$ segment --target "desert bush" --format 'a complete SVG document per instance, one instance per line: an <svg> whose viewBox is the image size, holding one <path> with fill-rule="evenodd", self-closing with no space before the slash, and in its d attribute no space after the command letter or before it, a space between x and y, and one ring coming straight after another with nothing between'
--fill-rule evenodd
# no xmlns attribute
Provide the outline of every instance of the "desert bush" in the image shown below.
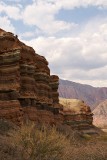
<svg viewBox="0 0 107 160"><path fill-rule="evenodd" d="M107 142L104 141L98 138L98 139L92 136L91 138L91 136L87 138L87 136L81 137L81 134L76 131L71 130L69 127L61 127L56 129L55 127L47 127L44 125L40 127L36 126L36 125L32 123L22 126L22 127L17 133L13 134L14 136L13 141L15 138L15 143L16 145L21 147L22 153L22 159L35 160L107 160Z"/></svg>
<svg viewBox="0 0 107 160"><path fill-rule="evenodd" d="M22 159L35 160L64 160L68 158L69 156L68 148L70 148L70 142L65 136L60 133L59 134L56 130L56 128L46 127L44 125L39 128L32 123L32 124L23 125L19 131L11 134L14 136L12 138L13 142L16 147L19 146L21 147L22 153Z"/></svg>
<svg viewBox="0 0 107 160"><path fill-rule="evenodd" d="M8 132L8 137L7 134L3 135L0 135L0 160L107 160L107 136L106 134L98 137L94 136L86 136L88 135L82 136L78 131L74 131L67 126L62 126L55 128L56 127L51 127L44 125L35 125L34 123L30 122L26 124L24 124L21 128L10 130ZM5 123L2 124L5 125Z"/></svg>

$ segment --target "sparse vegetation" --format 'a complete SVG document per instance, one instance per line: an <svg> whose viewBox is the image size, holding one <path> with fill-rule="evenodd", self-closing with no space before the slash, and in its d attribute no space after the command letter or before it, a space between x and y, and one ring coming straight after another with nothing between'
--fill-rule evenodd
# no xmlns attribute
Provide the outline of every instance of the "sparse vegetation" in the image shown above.
<svg viewBox="0 0 107 160"><path fill-rule="evenodd" d="M85 105L84 101L77 99L73 99L59 98L59 103L63 105L63 108L65 112L68 111L72 112L73 114L74 112L78 114L78 113L82 113L81 112L85 107L86 109L86 103Z"/></svg>
<svg viewBox="0 0 107 160"><path fill-rule="evenodd" d="M13 128L11 123L11 125L7 123L2 121L0 123L0 160L107 160L107 135L104 135L95 137L87 135L82 136L77 132L67 128L63 128L59 127L57 130L55 127L50 127L43 125L41 126L33 124L35 123L30 122L26 124L24 124L21 128L17 128L17 130ZM6 135L2 134L4 132L4 128L5 128L5 134ZM4 127L1 127L4 125ZM6 134L7 131L8 134ZM9 128L10 125L10 130Z"/></svg>

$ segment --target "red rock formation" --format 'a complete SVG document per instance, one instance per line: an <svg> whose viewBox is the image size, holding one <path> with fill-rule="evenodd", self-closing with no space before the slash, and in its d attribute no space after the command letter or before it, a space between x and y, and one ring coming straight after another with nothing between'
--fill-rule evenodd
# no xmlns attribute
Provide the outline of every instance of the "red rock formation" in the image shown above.
<svg viewBox="0 0 107 160"><path fill-rule="evenodd" d="M86 105L83 101L76 99L68 99L60 98L60 103L64 106L62 111L64 118L64 123L70 125L72 128L82 130L86 130L86 129L88 130L93 127L92 125L93 117L92 119L92 114L89 106Z"/></svg>
<svg viewBox="0 0 107 160"><path fill-rule="evenodd" d="M41 123L54 124L56 125L68 123L70 121L74 122L74 120L72 119L79 120L83 124L82 120L86 120L88 124L90 119L90 126L92 123L92 119L91 121L92 115L87 113L90 113L88 109L78 115L71 116L72 113L66 114L65 113L61 104L59 104L59 99L58 88L59 80L58 76L54 75L50 76L50 69L49 69L47 60L44 57L37 54L35 52L32 48L19 41L19 39L11 33L10 32L6 32L0 29L0 118L4 118L9 119L14 122L18 124L20 124L21 123L23 119L28 119ZM79 128L79 124L77 127Z"/></svg>
<svg viewBox="0 0 107 160"><path fill-rule="evenodd" d="M58 100L58 95L57 91L58 87L58 82L55 90L56 94L55 98L53 98L52 88L50 74L50 70L48 66L48 63L44 57L37 54L35 52L31 47L27 46L18 40L18 38L11 33L0 30L0 67L1 65L0 72L0 95L2 114L0 114L0 117L6 117L10 118L13 122L13 120L16 116L14 113L12 119L10 115L14 112L16 113L18 118L18 113L20 113L20 117L21 116L25 118L27 117L32 120L38 121L55 123L55 117L56 111L54 107L59 105L60 107ZM4 112L2 111L6 109L4 108L8 105L9 105L10 113L8 110L5 115L5 110ZM14 103L17 103L17 105L13 106ZM5 101L7 100L6 106L5 105ZM60 108L57 108L57 113L59 109ZM12 106L12 111L10 106ZM58 77L56 76L57 77L57 81L58 81ZM19 109L18 107L19 104Z"/></svg>
<svg viewBox="0 0 107 160"><path fill-rule="evenodd" d="M6 39L4 37L3 33L6 33L2 31L4 30L0 30L1 31L0 34L0 110L1 108L0 114L0 118L3 117L8 118L6 119L11 119L17 123L21 123L20 122L22 116L21 109L22 111L20 104L18 100L19 95L20 83L20 77L19 66L20 54L19 50L13 50L11 53L10 49L8 49L5 43ZM9 37L7 32L7 34L7 40ZM7 42L8 46L10 45ZM12 34L10 37L11 38Z"/></svg>

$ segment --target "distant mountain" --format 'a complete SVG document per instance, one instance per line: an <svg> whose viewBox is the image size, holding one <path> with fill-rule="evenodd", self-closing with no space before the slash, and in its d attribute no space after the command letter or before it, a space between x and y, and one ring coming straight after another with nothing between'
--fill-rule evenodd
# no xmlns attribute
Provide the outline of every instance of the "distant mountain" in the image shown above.
<svg viewBox="0 0 107 160"><path fill-rule="evenodd" d="M77 83L71 81L65 80L61 80L60 78L59 85L59 96L65 98L78 99L83 100L86 104L90 106L92 110L100 103L106 99L107 99L107 87L93 87L89 85Z"/></svg>
<svg viewBox="0 0 107 160"><path fill-rule="evenodd" d="M107 100L105 100L105 101L101 103L94 109L93 114L94 114L93 117L93 123L94 125L103 129L107 129Z"/></svg>

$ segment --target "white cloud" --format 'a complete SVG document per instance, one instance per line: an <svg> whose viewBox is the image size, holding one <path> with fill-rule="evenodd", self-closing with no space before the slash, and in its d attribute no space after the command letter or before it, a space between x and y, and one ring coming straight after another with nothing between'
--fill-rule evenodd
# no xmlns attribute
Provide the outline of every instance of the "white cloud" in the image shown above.
<svg viewBox="0 0 107 160"><path fill-rule="evenodd" d="M91 6L95 6L99 7L99 6L103 7L107 7L107 1L105 0L87 0L89 1L85 0L80 0L82 1L78 0L74 0L70 1L68 0L66 1L62 0L62 7L65 9L69 9L77 7L84 7Z"/></svg>
<svg viewBox="0 0 107 160"><path fill-rule="evenodd" d="M13 19L18 20L22 18L21 11L21 10L19 6L14 6L8 5L3 2L0 2L0 13L5 13L8 17Z"/></svg>
<svg viewBox="0 0 107 160"><path fill-rule="evenodd" d="M22 37L25 38L29 38L34 37L34 32L25 32L21 34L21 39Z"/></svg>
<svg viewBox="0 0 107 160"><path fill-rule="evenodd" d="M58 31L65 30L69 30L76 26L76 24L72 23L68 23L60 20L56 20L55 17L56 14L59 10L60 9L56 4L52 3L48 3L45 1L37 1L32 4L27 6L24 11L23 15L23 19L26 24L30 25L34 25L41 29L44 33L46 33L50 35L57 33Z"/></svg>
<svg viewBox="0 0 107 160"><path fill-rule="evenodd" d="M60 38L52 37L39 37L36 39L32 39L31 41L25 42L35 48L36 52L40 54L44 55L48 60L50 64L51 70L53 74L57 74L62 78L77 81L83 81L83 83L88 82L93 85L100 86L98 85L105 85L105 83L107 87L106 81L107 77L106 70L107 72L107 35L106 27L107 25L107 19L102 19L96 20L98 19L93 19L93 21L91 21L83 27L83 30L75 37L63 37L65 38L58 37ZM99 83L102 82L103 80L103 84ZM96 80L96 84L94 83Z"/></svg>
<svg viewBox="0 0 107 160"><path fill-rule="evenodd" d="M0 12L8 15L0 18L0 27L10 31L15 32L15 29L11 23L10 19L18 20L22 20L26 25L31 26L37 26L39 34L37 34L38 38L35 38L29 41L24 41L29 45L35 48L36 52L45 56L48 60L50 64L51 70L53 74L58 74L62 78L95 85L107 85L107 73L106 75L107 67L107 18L100 17L96 17L92 19L83 26L78 26L74 23L68 23L62 20L56 19L56 14L58 14L61 9L69 10L75 8L92 6L96 6L100 9L107 8L107 0L58 0L33 0L31 4L26 5L26 7L21 8L21 6L19 5L10 6L0 1ZM32 31L21 34L21 38L30 38L34 36L34 30ZM66 35L66 37L62 37L63 33L60 37L60 35L63 31ZM72 37L71 34L72 28L74 33ZM75 29L75 28L79 30L79 34ZM42 35L40 38L40 34ZM60 33L58 34L55 33Z"/></svg>
<svg viewBox="0 0 107 160"><path fill-rule="evenodd" d="M3 30L9 31L15 33L15 29L13 25L11 23L7 16L3 16L5 17L0 17L0 28L5 29Z"/></svg>
<svg viewBox="0 0 107 160"><path fill-rule="evenodd" d="M2 0L0 3L0 12L4 12L8 17L12 19L17 20L21 19L26 25L35 26L36 26L40 29L42 33L44 33L49 36L49 35L52 36L59 32L63 31L68 32L66 31L70 31L75 28L78 24L73 23L75 22L70 23L66 22L65 21L56 19L56 15L60 10L64 8L65 10L70 9L72 9L76 7L86 7L89 5L91 5L101 7L106 7L107 5L107 1L105 0L83 0L79 1L81 0L60 0L61 1L53 0L33 0L32 3L27 5L27 1L26 3L26 7L24 9L21 5L21 4L20 0L19 0L20 4L20 5L17 4L13 6L14 5L9 5L5 4Z"/></svg>
<svg viewBox="0 0 107 160"><path fill-rule="evenodd" d="M76 24L73 22L71 23L70 21L69 23L58 19L56 19L56 14L58 14L61 9L70 10L68 9L73 9L76 7L81 7L96 6L102 8L107 8L107 1L105 0L85 0L65 0L59 0L61 1L55 0L33 0L33 3L29 5L26 6L25 11L24 9L22 16L23 14L23 19L24 23L28 25L32 25L36 26L43 32L49 36L49 35L52 36L59 32L64 31L70 31L75 28L78 24Z"/></svg>
<svg viewBox="0 0 107 160"><path fill-rule="evenodd" d="M97 6L99 9L99 7L102 8L106 8L107 6L107 1L105 0L59 0L61 1L55 0L33 0L34 3L37 2L35 3L39 2L43 2L53 4L55 4L57 9L62 9L60 8L68 9L72 9L76 7L86 7L90 5L93 6Z"/></svg>
<svg viewBox="0 0 107 160"><path fill-rule="evenodd" d="M13 2L18 3L16 2L21 2L21 0L3 0L9 2Z"/></svg>

